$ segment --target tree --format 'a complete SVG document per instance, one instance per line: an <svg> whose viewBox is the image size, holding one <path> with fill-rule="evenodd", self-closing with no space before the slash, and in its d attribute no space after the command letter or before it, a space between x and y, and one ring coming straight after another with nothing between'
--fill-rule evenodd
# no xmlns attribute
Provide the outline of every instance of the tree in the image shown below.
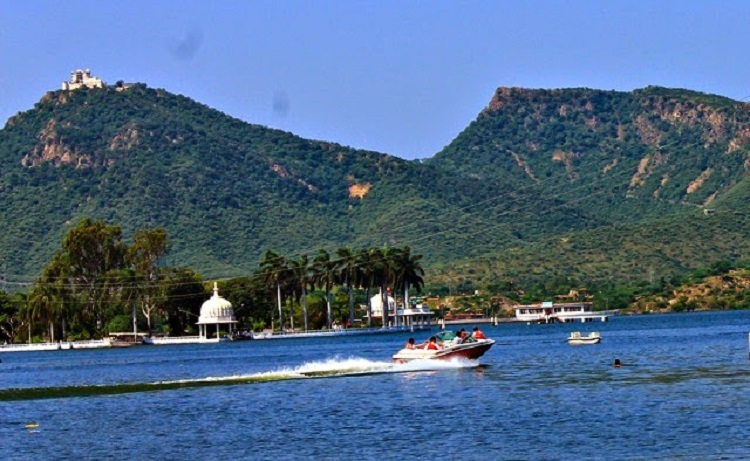
<svg viewBox="0 0 750 461"><path fill-rule="evenodd" d="M326 296L327 318L326 324L329 330L332 326L332 318L331 291L333 287L338 281L337 265L336 261L331 260L330 255L326 250L321 249L313 261L313 277L317 284L324 287Z"/></svg>
<svg viewBox="0 0 750 461"><path fill-rule="evenodd" d="M303 313L304 331L308 330L307 294L307 285L311 283L310 268L308 257L307 255L302 255L299 259L290 261L289 263L290 275L290 281L293 287L292 291L293 295L298 303L301 302Z"/></svg>
<svg viewBox="0 0 750 461"><path fill-rule="evenodd" d="M243 325L250 325L254 331L258 331L264 328L273 317L274 305L274 289L267 286L260 276L260 272L256 272L253 276L234 278L223 282L221 288L225 298L231 302L234 306L240 306L235 311L236 318Z"/></svg>
<svg viewBox="0 0 750 461"><path fill-rule="evenodd" d="M386 327L390 324L389 314L390 308L388 292L390 288L395 288L396 277L395 268L396 270L395 257L397 250L387 247L380 251L379 258L376 258L376 280L379 281L381 289L381 297L383 309L383 326Z"/></svg>
<svg viewBox="0 0 750 461"><path fill-rule="evenodd" d="M24 302L22 295L18 294L12 296L5 292L0 290L0 332L6 341L12 344L20 333L28 325L21 313L21 303Z"/></svg>
<svg viewBox="0 0 750 461"><path fill-rule="evenodd" d="M162 275L160 274L158 265L159 261L169 250L169 244L166 230L160 227L151 230L143 229L136 230L133 241L127 252L127 259L130 265L135 269L135 273L139 283L138 298L141 310L147 321L148 335L152 335L152 315L164 298L164 288L161 282Z"/></svg>
<svg viewBox="0 0 750 461"><path fill-rule="evenodd" d="M36 285L34 289L28 297L28 304L26 312L29 324L39 320L47 323L48 330L47 331L50 343L55 341L54 330L55 311L54 306L54 294L48 285Z"/></svg>
<svg viewBox="0 0 750 461"><path fill-rule="evenodd" d="M61 332L61 339L67 340L67 324L70 314L70 307L73 303L71 292L66 285L67 282L65 272L67 265L63 262L66 258L62 254L57 254L49 264L43 269L42 274L35 282L34 291L42 291L47 294L52 304L51 309L52 319L60 322ZM51 327L53 334L55 328Z"/></svg>
<svg viewBox="0 0 750 461"><path fill-rule="evenodd" d="M272 250L267 250L261 263L261 276L263 280L271 286L275 286L279 317L280 330L284 329L282 306L282 295L281 288L283 283L285 283L285 278L287 271L287 267L285 258Z"/></svg>
<svg viewBox="0 0 750 461"><path fill-rule="evenodd" d="M129 327L123 330L119 328L118 324L111 325L107 328L109 332L116 332L129 331L134 327L133 324L137 319L136 310L138 302L142 289L141 279L136 273L134 269L128 267L111 272L106 279L105 288L106 297L111 306L110 310L114 310L111 317L126 316L130 318L130 323Z"/></svg>
<svg viewBox="0 0 750 461"><path fill-rule="evenodd" d="M398 286L403 287L404 303L404 308L409 307L409 288L413 286L420 292L424 284L423 278L424 274L424 270L419 262L422 258L422 255L411 255L411 250L408 245L400 249L395 250L393 255L394 273Z"/></svg>
<svg viewBox="0 0 750 461"><path fill-rule="evenodd" d="M190 268L165 268L162 272L162 282L164 289L164 295L163 310L166 317L165 322L168 326L170 335L177 336L182 335L193 328L199 316L201 305L205 301L207 293L201 277Z"/></svg>
<svg viewBox="0 0 750 461"><path fill-rule="evenodd" d="M373 278L375 285L380 287L381 302L383 314L383 327L387 327L390 321L389 316L389 306L388 291L395 278L394 249L386 248L380 249L374 248L370 250L369 256L373 269Z"/></svg>
<svg viewBox="0 0 750 461"><path fill-rule="evenodd" d="M355 284L359 278L360 272L355 253L348 247L344 247L337 250L339 273L339 278L346 287L347 288L349 308L349 324L354 325L355 316L353 290Z"/></svg>
<svg viewBox="0 0 750 461"><path fill-rule="evenodd" d="M122 235L120 227L116 225L107 225L101 221L96 221L86 218L69 231L63 241L62 249L53 260L51 264L62 267L50 267L51 271L62 274L66 279L67 287L74 297L80 297L84 308L82 314L84 323L83 327L92 329L100 332L104 325L102 299L104 280L111 272L121 269L125 266L124 259L126 248L122 241Z"/></svg>
<svg viewBox="0 0 750 461"><path fill-rule="evenodd" d="M375 278L375 263L373 259L374 254L373 249L362 249L357 252L356 259L360 274L359 281L359 286L365 290L365 293L367 305L368 327L372 327L372 305L370 297L370 289L377 285Z"/></svg>

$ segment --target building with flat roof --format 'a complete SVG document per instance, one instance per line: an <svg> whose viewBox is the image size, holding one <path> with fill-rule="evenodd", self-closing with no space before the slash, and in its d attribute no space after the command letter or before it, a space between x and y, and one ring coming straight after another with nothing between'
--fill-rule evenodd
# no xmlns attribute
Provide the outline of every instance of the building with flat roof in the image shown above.
<svg viewBox="0 0 750 461"><path fill-rule="evenodd" d="M71 72L70 81L62 83L62 90L75 90L83 87L92 88L101 88L104 86L104 82L100 78L92 76L90 69L77 69Z"/></svg>
<svg viewBox="0 0 750 461"><path fill-rule="evenodd" d="M513 306L517 320L529 323L551 323L555 322L566 323L578 321L583 322L590 322L596 319L603 321L607 321L609 316L618 314L618 310L593 311L593 303L589 302L563 303L554 303L550 301L527 305L517 305Z"/></svg>

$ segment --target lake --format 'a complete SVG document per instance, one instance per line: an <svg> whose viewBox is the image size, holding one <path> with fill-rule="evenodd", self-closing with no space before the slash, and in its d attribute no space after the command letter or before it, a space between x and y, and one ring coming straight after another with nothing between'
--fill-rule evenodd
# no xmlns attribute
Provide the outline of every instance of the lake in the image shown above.
<svg viewBox="0 0 750 461"><path fill-rule="evenodd" d="M0 353L0 456L4 459L192 459L196 458L283 459L562 459L750 459L750 366L748 343L749 311L723 312L611 317L609 322L542 325L508 324L479 326L498 343L477 363L455 362L393 364L389 357L407 341L408 334L255 341L209 345L145 346L123 349ZM569 346L565 340L571 331L599 331L603 339L599 345ZM611 366L616 357L626 366ZM307 377L312 371L325 377Z"/></svg>

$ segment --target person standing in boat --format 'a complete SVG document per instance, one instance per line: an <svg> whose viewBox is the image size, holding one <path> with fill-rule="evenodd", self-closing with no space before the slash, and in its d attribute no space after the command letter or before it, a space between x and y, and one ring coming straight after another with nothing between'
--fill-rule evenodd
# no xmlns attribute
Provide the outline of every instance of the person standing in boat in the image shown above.
<svg viewBox="0 0 750 461"><path fill-rule="evenodd" d="M477 340L482 339L486 339L485 335L484 334L478 327L474 327L472 335L473 338Z"/></svg>

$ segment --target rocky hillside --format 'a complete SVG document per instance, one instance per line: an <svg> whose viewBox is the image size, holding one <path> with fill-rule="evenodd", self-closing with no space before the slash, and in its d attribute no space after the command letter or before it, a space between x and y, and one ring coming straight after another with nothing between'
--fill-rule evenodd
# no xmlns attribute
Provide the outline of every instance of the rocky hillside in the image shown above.
<svg viewBox="0 0 750 461"><path fill-rule="evenodd" d="M241 276L255 269L262 253L269 249L291 256L344 246L410 245L415 253L424 254L428 281L452 284L469 282L482 286L507 281L529 283L559 276L639 280L656 273L681 273L723 258L747 258L750 251L747 227L750 156L750 125L746 105L723 97L653 87L626 93L585 89L550 90L498 89L488 105L448 147L425 162L410 162L381 153L351 149L333 142L302 139L292 134L240 121L185 97L139 85L49 92L31 109L12 117L0 132L0 224L0 267L7 267L8 278L31 280L48 260L71 225L86 216L121 225L127 238L138 228L164 226L172 239L171 265L193 267L207 277Z"/></svg>
<svg viewBox="0 0 750 461"><path fill-rule="evenodd" d="M737 269L721 274L694 278L682 285L673 288L665 294L644 297L636 301L629 309L635 313L672 312L719 309L750 309L750 269Z"/></svg>
<svg viewBox="0 0 750 461"><path fill-rule="evenodd" d="M499 88L486 109L444 150L431 159L431 163L480 178L500 178L518 188L538 188L547 195L582 204L585 209L597 209L597 216L620 220L639 219L674 211L684 205L709 208L713 201L741 181L750 169L750 106L725 98L684 90L650 87L628 93L585 89L549 90L529 90L517 88Z"/></svg>
<svg viewBox="0 0 750 461"><path fill-rule="evenodd" d="M256 268L261 254L270 248L290 255L346 246L409 245L432 260L449 260L478 253L493 245L493 236L478 237L465 234L480 218L471 207L478 200L506 193L500 185L481 183L461 175L374 152L356 150L330 142L305 140L289 133L245 123L184 97L138 85L50 92L34 108L10 119L0 134L0 193L5 205L0 214L5 231L0 236L0 254L10 267L9 273L32 278L53 253L68 228L85 216L122 225L126 236L143 227L165 226L172 238L171 265L189 265L212 277L242 275ZM562 216L552 216L550 226Z"/></svg>

